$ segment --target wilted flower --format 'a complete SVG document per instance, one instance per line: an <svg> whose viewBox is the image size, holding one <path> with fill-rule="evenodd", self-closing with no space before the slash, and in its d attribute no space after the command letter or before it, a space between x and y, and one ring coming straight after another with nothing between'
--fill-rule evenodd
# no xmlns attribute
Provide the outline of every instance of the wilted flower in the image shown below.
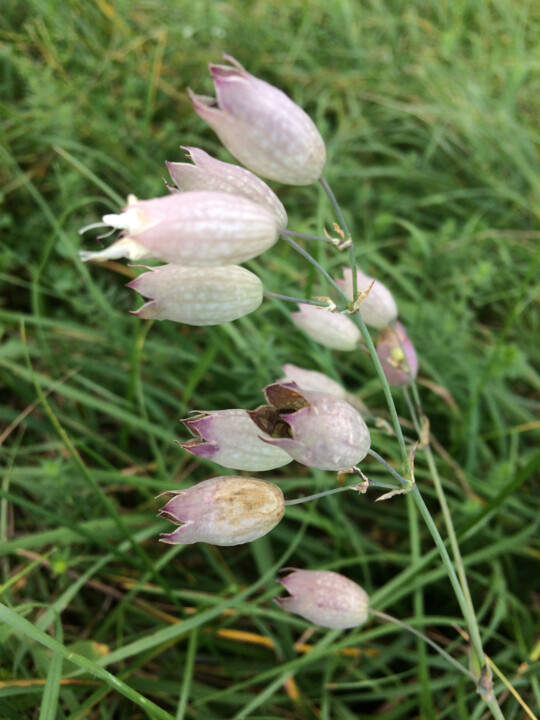
<svg viewBox="0 0 540 720"><path fill-rule="evenodd" d="M299 462L308 466L325 470L344 470L356 465L364 458L370 448L370 436L368 428L360 415L349 403L331 394L304 390L294 383L268 385L264 390L268 404L248 413L253 421L265 434L266 442L283 449Z"/></svg>
<svg viewBox="0 0 540 720"><path fill-rule="evenodd" d="M418 360L414 346L408 337L402 324L397 322L394 328L386 328L381 331L376 349L384 372L389 384L399 386L409 384L411 379L415 379L418 371Z"/></svg>
<svg viewBox="0 0 540 720"><path fill-rule="evenodd" d="M285 364L281 367L285 374L285 378L278 380L280 384L294 382L301 388L305 390L311 390L331 394L348 402L365 418L369 416L370 412L362 401L334 380L321 372L301 368L292 364Z"/></svg>
<svg viewBox="0 0 540 720"><path fill-rule="evenodd" d="M295 325L300 328L320 344L335 350L350 351L356 349L361 339L360 330L348 316L331 312L313 305L299 304L299 312L292 313L291 317Z"/></svg>
<svg viewBox="0 0 540 720"><path fill-rule="evenodd" d="M299 570L293 569L292 573L278 580L291 595L291 597L275 598L275 602L283 608L302 617L315 624L326 628L339 629L351 628L364 624L368 616L369 602L369 596L360 586L342 575L332 571L314 570Z"/></svg>
<svg viewBox="0 0 540 720"><path fill-rule="evenodd" d="M256 275L242 267L236 266L201 268L184 267L171 264L148 268L149 272L142 274L126 285L151 300L131 314L146 319L169 320L199 326L214 325L234 320L254 311L260 306L263 296L262 283Z"/></svg>
<svg viewBox="0 0 540 720"><path fill-rule="evenodd" d="M357 269L357 289L359 293L366 291L373 282L368 294L359 305L359 311L366 325L379 329L386 327L395 321L398 315L397 306L390 291L380 282L364 274L361 270ZM355 300L353 293L352 270L346 266L343 270L343 278L335 281L351 301Z"/></svg>
<svg viewBox="0 0 540 720"><path fill-rule="evenodd" d="M287 224L287 216L284 206L267 184L247 169L215 159L203 150L192 147L183 147L194 164L166 162L168 169L175 186L181 191L200 191L204 190L228 193L244 197L269 209L275 216L278 228L283 230Z"/></svg>
<svg viewBox="0 0 540 720"><path fill-rule="evenodd" d="M237 264L261 254L275 243L278 229L273 213L266 208L244 197L219 192L202 191L174 194L149 200L138 200L132 196L128 199L128 205L120 215L104 215L102 222L127 233L107 249L96 252L81 252L80 256L83 261L91 260L102 261L124 257L134 260L145 258L154 258L171 263L193 267L201 267Z"/></svg>
<svg viewBox="0 0 540 720"><path fill-rule="evenodd" d="M286 451L265 442L261 439L262 432L252 421L246 410L240 409L229 409L225 410L205 412L193 418L182 420L183 424L189 429L196 438L180 444L183 448L200 457L209 459L230 469L250 471L264 471L278 468L291 462L292 458Z"/></svg>
<svg viewBox="0 0 540 720"><path fill-rule="evenodd" d="M197 95L189 91L195 110L214 130L230 153L252 171L264 177L293 185L308 185L320 179L326 160L326 152L324 142L314 123L304 111L279 89L251 75L232 57L223 55L233 66L210 65L210 72L215 83L216 99Z"/></svg>
<svg viewBox="0 0 540 720"><path fill-rule="evenodd" d="M268 482L247 477L223 476L201 482L188 489L168 492L174 496L159 512L159 517L164 517L179 525L178 529L171 533L161 535L160 541L171 544L187 544L202 542L223 546L230 546L250 542L268 533L282 519L284 512L284 499L281 489Z"/></svg>

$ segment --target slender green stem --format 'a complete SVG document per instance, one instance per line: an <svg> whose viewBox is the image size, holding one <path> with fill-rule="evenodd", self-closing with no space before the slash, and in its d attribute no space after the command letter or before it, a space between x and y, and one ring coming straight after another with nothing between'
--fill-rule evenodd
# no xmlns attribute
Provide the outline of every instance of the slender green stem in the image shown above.
<svg viewBox="0 0 540 720"><path fill-rule="evenodd" d="M290 506L300 504L334 494L344 492L348 490L354 491L358 489L358 484L350 486L346 486L335 488L311 495L284 501L285 506ZM391 489L395 487L393 484L377 481L373 481L369 480L369 487L375 487L387 489Z"/></svg>
<svg viewBox="0 0 540 720"><path fill-rule="evenodd" d="M345 235L345 239L352 239L351 233L350 233L345 219L338 202L329 184L324 177L320 177L320 183L328 197L337 216L339 224ZM358 294L355 251L354 242L351 243L349 250L349 262L352 273L353 297L355 300Z"/></svg>
<svg viewBox="0 0 540 720"><path fill-rule="evenodd" d="M280 229L280 234L285 237L297 238L301 239L310 240L327 243L328 244L334 244L332 239L322 236L315 235L297 232Z"/></svg>
<svg viewBox="0 0 540 720"><path fill-rule="evenodd" d="M473 673L451 656L442 648L428 637L410 625L386 613L372 609L369 610L370 614L382 620L396 625L404 629L417 637L437 651L441 655L462 674L475 681L476 679Z"/></svg>
<svg viewBox="0 0 540 720"><path fill-rule="evenodd" d="M372 449L368 450L368 454L378 461L381 464L396 478L402 487L406 488L411 486L410 482L396 471L393 467L376 452Z"/></svg>
<svg viewBox="0 0 540 720"><path fill-rule="evenodd" d="M304 299L290 296L283 295L269 291L264 291L264 297L271 299L276 299L288 302L311 305L324 308L327 307L327 302L308 299Z"/></svg>
<svg viewBox="0 0 540 720"><path fill-rule="evenodd" d="M424 450L429 469L441 508L459 580L470 612L471 622L469 626L473 650L475 654L475 664L480 671L484 663L484 653L478 625L466 574L449 507L445 496L437 466L430 446L427 445ZM417 409L421 412L420 400L416 386L413 381L410 388L414 387L416 394L415 398L416 408L411 399L408 389L404 387L404 394L417 432L420 438L422 429Z"/></svg>
<svg viewBox="0 0 540 720"><path fill-rule="evenodd" d="M349 303L349 299L348 298L330 275L310 253L303 248L291 238L281 234L281 238L286 242L301 255L311 264L317 268L318 272L324 276L327 281L339 294L342 297Z"/></svg>

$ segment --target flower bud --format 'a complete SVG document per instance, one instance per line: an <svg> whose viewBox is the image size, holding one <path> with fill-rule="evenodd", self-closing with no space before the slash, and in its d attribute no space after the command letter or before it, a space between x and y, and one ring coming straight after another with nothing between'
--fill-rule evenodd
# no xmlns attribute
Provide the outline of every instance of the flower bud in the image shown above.
<svg viewBox="0 0 540 720"><path fill-rule="evenodd" d="M331 571L313 570L299 570L293 569L292 573L278 580L290 592L291 597L276 598L275 602L284 609L298 615L315 624L326 628L337 629L343 629L355 627L364 624L367 618L369 606L369 596L360 586L342 575Z"/></svg>
<svg viewBox="0 0 540 720"><path fill-rule="evenodd" d="M210 65L210 72L215 85L216 99L197 95L188 90L196 112L213 128L230 153L253 172L266 178L293 185L308 185L320 179L326 160L326 151L323 139L309 116L282 91L250 74L232 57L224 55L232 66Z"/></svg>
<svg viewBox="0 0 540 720"><path fill-rule="evenodd" d="M170 263L192 267L206 267L241 263L262 253L274 244L277 239L277 225L274 215L266 208L244 197L218 192L201 191L174 194L149 200L138 200L132 196L128 200L128 205L120 215L107 215L103 217L104 223L123 231L127 234L107 249L97 252L81 252L80 256L83 261L91 260L102 261L124 257L131 259L154 258Z"/></svg>
<svg viewBox="0 0 540 720"><path fill-rule="evenodd" d="M231 546L250 542L268 533L282 519L284 512L284 498L280 488L268 482L247 477L229 476L221 476L201 482L185 490L172 491L173 497L158 514L181 526L172 533L161 535L160 541L171 544L187 544L202 542L223 546Z"/></svg>
<svg viewBox="0 0 540 720"><path fill-rule="evenodd" d="M195 164L166 162L171 178L179 191L212 191L231 194L247 198L271 211L274 215L279 229L284 229L287 225L287 216L284 206L267 184L248 170L233 164L219 161L200 149L192 147L183 147L188 153L188 157Z"/></svg>
<svg viewBox="0 0 540 720"><path fill-rule="evenodd" d="M278 468L292 461L291 456L283 450L267 443L261 439L262 432L252 421L247 412L241 409L229 409L225 410L205 412L193 418L186 419L181 421L192 433L197 438L180 444L183 448L196 455L213 461L231 469L258 472Z"/></svg>
<svg viewBox="0 0 540 720"><path fill-rule="evenodd" d="M304 390L311 390L330 394L347 401L350 404L365 418L370 417L370 412L364 403L357 397L331 378L324 374L317 371L307 370L291 364L282 365L282 369L286 377L277 381L281 384L294 382Z"/></svg>
<svg viewBox="0 0 540 720"><path fill-rule="evenodd" d="M353 321L346 315L337 314L313 305L299 304L299 312L292 313L291 317L295 325L300 328L313 339L323 345L332 349L344 351L351 351L356 349L361 339L360 331Z"/></svg>
<svg viewBox="0 0 540 720"><path fill-rule="evenodd" d="M146 319L169 320L199 326L213 325L231 321L254 311L260 306L263 296L262 283L256 275L242 267L236 266L201 268L184 267L171 264L146 268L150 271L142 274L126 285L151 300L131 314Z"/></svg>
<svg viewBox="0 0 540 720"><path fill-rule="evenodd" d="M365 422L360 415L349 403L330 394L303 390L294 383L281 384L277 383L264 388L264 393L269 404L247 412L260 430L268 436L267 442L284 450L299 462L310 467L326 470L344 470L356 465L364 458L370 448L370 434Z"/></svg>
<svg viewBox="0 0 540 720"><path fill-rule="evenodd" d="M398 315L397 306L390 291L380 282L364 274L361 270L357 269L357 289L359 294L370 289L368 294L359 305L359 311L366 325L378 329L382 329L395 321ZM343 279L335 281L351 301L355 300L353 293L352 270L346 266L343 270Z"/></svg>
<svg viewBox="0 0 540 720"><path fill-rule="evenodd" d="M376 349L385 375L390 385L399 386L409 384L411 379L415 380L418 370L418 360L414 346L408 337L402 324L397 322L394 328L386 328L381 331Z"/></svg>

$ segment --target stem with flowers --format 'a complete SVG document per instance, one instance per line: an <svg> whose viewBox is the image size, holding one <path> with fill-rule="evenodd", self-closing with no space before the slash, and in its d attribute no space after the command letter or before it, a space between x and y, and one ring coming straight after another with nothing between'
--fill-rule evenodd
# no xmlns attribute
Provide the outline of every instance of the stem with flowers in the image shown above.
<svg viewBox="0 0 540 720"><path fill-rule="evenodd" d="M397 321L398 309L389 290L357 269L354 242L334 193L322 174L326 161L325 144L311 119L282 92L249 74L232 58L225 56L231 66L210 65L210 71L216 86L217 101L189 92L195 110L216 132L226 147L246 168L216 160L198 148L185 148L192 163L167 163L174 185L169 196L139 201L131 195L123 213L104 216L102 223L124 232L107 250L80 253L83 260L100 261L125 257L135 261L151 257L167 264L147 269L128 285L148 300L133 314L144 319L170 320L195 325L212 325L232 321L256 310L265 297L299 304L300 311L290 316L295 325L326 347L344 351L357 350L362 340L373 363L385 397L402 460L403 475L371 448L371 436L356 399L330 377L294 366L284 366L285 377L264 388L266 403L252 410L235 408L202 412L181 421L193 437L179 444L188 452L238 472L267 472L295 461L310 468L336 472L340 482L348 474L360 475L365 482L286 500L278 484L242 475L214 476L186 489L165 491L171 496L159 514L179 526L173 532L161 534L161 541L171 544L208 543L224 546L242 544L264 536L282 520L286 507L352 489L364 493L371 487L390 489L380 500L407 493L424 520L438 550L468 628L474 661L471 673L442 651L452 664L476 680L478 690L496 718L503 717L492 690L478 626L457 541L433 456L427 444L426 457L444 516L457 571L413 476L414 448L407 447L390 385L411 386L413 399L404 391L419 438L423 439L419 393L414 382L416 354L402 326ZM370 600L364 590L344 576L325 570L296 570L280 580L292 597L276 599L277 604L323 627L346 629L366 622ZM304 299L263 289L259 277L239 265L271 248L280 236L317 270L339 297L340 305L326 297ZM312 235L287 230L287 213L279 198L257 175L292 185L309 185L319 180L336 214L335 237ZM348 249L349 263L342 280L335 279L297 240L326 242L340 250ZM356 466L369 454L386 468L395 482L369 481ZM376 348L367 325L381 330ZM420 546L413 541L413 556L418 556ZM415 525L411 525L411 538L418 535ZM391 616L372 611L386 621Z"/></svg>

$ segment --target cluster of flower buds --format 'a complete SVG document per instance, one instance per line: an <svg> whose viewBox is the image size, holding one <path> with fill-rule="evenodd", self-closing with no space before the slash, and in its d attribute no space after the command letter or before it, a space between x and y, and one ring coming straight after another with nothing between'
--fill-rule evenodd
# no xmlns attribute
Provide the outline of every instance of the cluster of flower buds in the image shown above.
<svg viewBox="0 0 540 720"><path fill-rule="evenodd" d="M189 93L196 111L216 132L228 150L245 168L217 160L198 148L184 147L193 163L167 163L173 184L170 196L141 201L130 195L127 205L120 214L106 214L102 224L121 231L121 235L111 246L96 252L82 251L80 255L83 261L104 261L126 258L132 260L155 259L169 264L161 268L145 268L149 271L128 285L151 300L134 313L142 318L164 319L196 325L206 325L228 322L254 311L262 302L264 288L256 276L238 265L261 254L271 247L287 224L287 214L278 197L255 173L287 184L306 185L319 180L326 161L325 145L317 129L307 114L280 90L251 75L233 58L225 56L230 65L210 65L210 72L215 84L216 99Z"/></svg>

